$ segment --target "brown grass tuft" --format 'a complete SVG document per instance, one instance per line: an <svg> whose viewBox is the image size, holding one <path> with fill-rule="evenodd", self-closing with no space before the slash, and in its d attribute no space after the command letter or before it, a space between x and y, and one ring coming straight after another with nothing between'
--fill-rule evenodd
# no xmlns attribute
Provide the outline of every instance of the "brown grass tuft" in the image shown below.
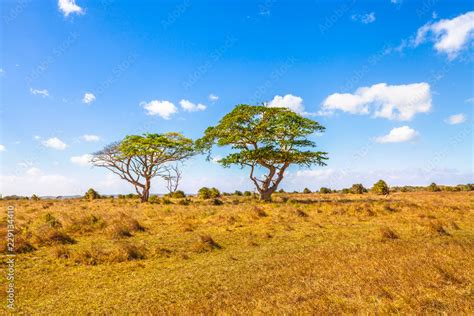
<svg viewBox="0 0 474 316"><path fill-rule="evenodd" d="M380 229L382 240L394 240L399 239L399 235L392 229L388 227L383 227Z"/></svg>

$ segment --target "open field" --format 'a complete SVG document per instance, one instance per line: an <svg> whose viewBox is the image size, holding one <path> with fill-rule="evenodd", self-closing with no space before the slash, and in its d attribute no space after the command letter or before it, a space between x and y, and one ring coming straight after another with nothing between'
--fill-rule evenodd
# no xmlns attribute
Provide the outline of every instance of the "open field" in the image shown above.
<svg viewBox="0 0 474 316"><path fill-rule="evenodd" d="M135 199L10 201L0 201L5 213L8 205L15 205L16 239L17 254L15 277L17 311L28 314L82 314L92 311L96 313L220 313L231 314L254 313L352 313L357 312L380 313L474 313L474 192L469 192L394 193L387 197L368 194L275 194L275 203L263 203L247 197L222 197L223 205L211 205L212 200L199 200L192 197L190 205L140 203ZM6 231L5 215L2 219L2 237ZM5 288L0 295L2 302L6 301ZM2 285L6 281L2 273Z"/></svg>

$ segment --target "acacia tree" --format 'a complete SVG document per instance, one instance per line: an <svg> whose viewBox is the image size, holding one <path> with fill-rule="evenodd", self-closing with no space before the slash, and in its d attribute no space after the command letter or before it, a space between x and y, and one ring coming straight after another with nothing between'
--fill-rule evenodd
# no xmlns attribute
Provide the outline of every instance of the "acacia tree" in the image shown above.
<svg viewBox="0 0 474 316"><path fill-rule="evenodd" d="M250 178L256 186L262 200L269 201L281 182L287 169L291 165L309 166L314 165L325 165L326 152L309 150L316 147L315 143L306 137L315 132L322 132L325 128L315 121L301 116L285 108L275 108L263 106L254 106L242 104L236 106L232 111L223 117L217 125L206 129L205 134L197 143L200 148L210 152L213 145L223 146L230 145L234 151L218 161L224 166L236 165L250 168ZM262 170L266 173L259 177L257 173Z"/></svg>
<svg viewBox="0 0 474 316"><path fill-rule="evenodd" d="M154 134L134 135L126 136L122 141L110 144L100 151L93 154L92 163L96 166L106 168L119 176L120 178L129 182L133 185L142 202L147 202L150 195L151 180L157 176L166 179L173 167L172 163L181 162L195 154L194 145L192 140L178 133L166 133L164 134Z"/></svg>

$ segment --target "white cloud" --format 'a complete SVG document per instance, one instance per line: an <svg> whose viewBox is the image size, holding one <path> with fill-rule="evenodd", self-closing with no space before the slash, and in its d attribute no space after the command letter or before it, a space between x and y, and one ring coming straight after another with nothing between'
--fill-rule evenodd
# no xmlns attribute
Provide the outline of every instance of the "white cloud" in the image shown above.
<svg viewBox="0 0 474 316"><path fill-rule="evenodd" d="M457 114L449 116L445 121L447 123L451 125L454 125L463 123L466 121L466 117L464 114L460 113L461 114Z"/></svg>
<svg viewBox="0 0 474 316"><path fill-rule="evenodd" d="M86 93L85 93L83 98L82 101L82 102L86 104L90 104L96 100L96 98L94 94L89 92L88 92Z"/></svg>
<svg viewBox="0 0 474 316"><path fill-rule="evenodd" d="M58 7L61 12L67 17L71 14L83 14L84 12L83 8L82 8L76 4L75 0L58 0Z"/></svg>
<svg viewBox="0 0 474 316"><path fill-rule="evenodd" d="M5 71L3 68L0 68L0 77L4 76L6 72Z"/></svg>
<svg viewBox="0 0 474 316"><path fill-rule="evenodd" d="M474 98L469 98L465 100L465 104L466 103L474 104Z"/></svg>
<svg viewBox="0 0 474 316"><path fill-rule="evenodd" d="M362 87L357 89L354 94L346 93L335 93L327 97L323 102L322 106L323 114L330 114L337 110L339 110L353 114L368 114L373 113L374 117L380 117L389 119L404 120L410 120L418 113L427 113L431 108L431 95L429 83L417 83L405 85L388 85L384 82L367 87Z"/></svg>
<svg viewBox="0 0 474 316"><path fill-rule="evenodd" d="M288 94L284 96L276 95L271 101L266 104L269 107L280 107L287 108L299 114L305 113L304 112L303 100L301 97L292 95L293 94Z"/></svg>
<svg viewBox="0 0 474 316"><path fill-rule="evenodd" d="M31 196L29 195L36 194L42 196L51 196L75 194L81 193L85 190L79 190L75 180L71 179L72 178L56 174L46 174L37 168L31 168L21 175L0 175L0 192L4 195L11 195L13 194Z"/></svg>
<svg viewBox="0 0 474 316"><path fill-rule="evenodd" d="M210 101L214 102L218 100L219 98L220 97L216 95L211 93L208 97Z"/></svg>
<svg viewBox="0 0 474 316"><path fill-rule="evenodd" d="M147 103L145 102L141 102L140 104L146 111L147 109L147 115L152 115L150 116L158 115L162 117L164 119L170 119L173 114L177 113L178 110L176 106L172 103L168 101L153 100Z"/></svg>
<svg viewBox="0 0 474 316"><path fill-rule="evenodd" d="M40 90L38 89L34 89L30 88L30 92L35 95L39 95L43 97L44 99L44 97L48 97L49 95L49 93L47 89Z"/></svg>
<svg viewBox="0 0 474 316"><path fill-rule="evenodd" d="M35 134L34 139L37 140L41 139L41 137L37 135L36 136Z"/></svg>
<svg viewBox="0 0 474 316"><path fill-rule="evenodd" d="M351 16L352 20L355 21L360 22L364 24L369 24L375 22L376 18L375 16L375 12L370 12L370 13L359 15L360 14L355 14Z"/></svg>
<svg viewBox="0 0 474 316"><path fill-rule="evenodd" d="M0 152L5 152L6 150L5 146L1 144L0 145Z"/></svg>
<svg viewBox="0 0 474 316"><path fill-rule="evenodd" d="M206 105L202 104L197 104L197 105L193 103L188 100L182 99L179 103L184 111L193 112L199 111L203 111L206 109Z"/></svg>
<svg viewBox="0 0 474 316"><path fill-rule="evenodd" d="M401 126L403 127L394 128L390 131L388 135L382 136L375 138L375 141L379 143L392 143L405 142L413 139L419 135L418 132L407 126Z"/></svg>
<svg viewBox="0 0 474 316"><path fill-rule="evenodd" d="M67 146L65 143L58 138L56 137L52 137L54 138L50 138L42 142L44 146L54 149L59 150L64 150Z"/></svg>
<svg viewBox="0 0 474 316"><path fill-rule="evenodd" d="M416 38L413 45L417 46L428 39L434 42L434 47L438 52L447 54L449 59L454 59L462 49L468 46L468 43L472 40L474 32L474 10L458 16L452 19L444 19L434 23L429 23L418 29Z"/></svg>
<svg viewBox="0 0 474 316"><path fill-rule="evenodd" d="M39 168L33 167L31 168L26 171L26 175L34 177L37 177L43 175L43 173Z"/></svg>
<svg viewBox="0 0 474 316"><path fill-rule="evenodd" d="M78 156L74 156L70 158L70 161L75 164L81 166L86 166L91 165L91 159L94 157L90 154L83 154L85 155Z"/></svg>
<svg viewBox="0 0 474 316"><path fill-rule="evenodd" d="M87 142L96 142L100 140L100 137L96 135L84 134L86 135L81 136L81 139Z"/></svg>

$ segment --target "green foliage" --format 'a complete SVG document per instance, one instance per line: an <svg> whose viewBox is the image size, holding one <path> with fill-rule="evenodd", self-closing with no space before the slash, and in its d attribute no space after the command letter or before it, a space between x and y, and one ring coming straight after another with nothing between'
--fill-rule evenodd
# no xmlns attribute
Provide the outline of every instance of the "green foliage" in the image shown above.
<svg viewBox="0 0 474 316"><path fill-rule="evenodd" d="M102 197L93 189L91 188L85 193L84 198L88 200L100 199Z"/></svg>
<svg viewBox="0 0 474 316"><path fill-rule="evenodd" d="M240 191L236 190L234 193L234 195L238 196L242 196L244 194Z"/></svg>
<svg viewBox="0 0 474 316"><path fill-rule="evenodd" d="M303 193L305 194L309 194L313 192L309 189L307 188L304 188Z"/></svg>
<svg viewBox="0 0 474 316"><path fill-rule="evenodd" d="M428 191L433 192L437 192L441 191L441 190L437 184L436 183L432 183L427 187Z"/></svg>
<svg viewBox="0 0 474 316"><path fill-rule="evenodd" d="M367 191L362 184L353 184L350 190L352 192L350 193L357 194L362 194Z"/></svg>
<svg viewBox="0 0 474 316"><path fill-rule="evenodd" d="M202 187L202 188L198 190L198 192L197 196L202 199L210 199L211 197L211 190L207 187Z"/></svg>
<svg viewBox="0 0 474 316"><path fill-rule="evenodd" d="M331 193L331 189L325 187L321 187L319 191L319 193L326 194Z"/></svg>
<svg viewBox="0 0 474 316"><path fill-rule="evenodd" d="M243 195L247 197L253 196L253 193L249 191L244 191Z"/></svg>
<svg viewBox="0 0 474 316"><path fill-rule="evenodd" d="M389 194L389 188L385 181L381 180L380 180L376 183L375 183L372 189L372 192L379 195L385 195Z"/></svg>
<svg viewBox="0 0 474 316"><path fill-rule="evenodd" d="M154 204L159 204L160 202L160 198L158 196L154 195L152 195L151 197L150 195L148 202Z"/></svg>
<svg viewBox="0 0 474 316"><path fill-rule="evenodd" d="M278 193L285 193L285 190L284 189L280 189L279 191L278 189Z"/></svg>
<svg viewBox="0 0 474 316"><path fill-rule="evenodd" d="M346 188L343 188L341 191L342 194L347 194L351 193L350 189Z"/></svg>
<svg viewBox="0 0 474 316"><path fill-rule="evenodd" d="M196 142L201 150L210 152L213 145L224 146L231 146L233 152L218 161L225 167L233 165L251 168L250 177L264 200L269 200L271 195L277 188L284 176L285 170L292 164L307 166L315 165L325 165L324 161L327 159L325 152L310 150L316 147L315 143L306 137L311 134L324 131L324 127L315 121L303 117L292 111L285 108L278 108L263 106L254 106L242 104L237 106L229 113L222 118L217 125L206 129L204 136ZM259 179L254 173L256 168L266 168L267 174L263 179Z"/></svg>
<svg viewBox="0 0 474 316"><path fill-rule="evenodd" d="M181 190L176 190L178 191L171 192L165 195L167 196L167 197L179 199L181 198L185 198L186 196L186 194Z"/></svg>
<svg viewBox="0 0 474 316"><path fill-rule="evenodd" d="M198 194L197 194L199 198L204 199L219 198L221 195L220 191L216 188L212 187L214 188L202 187L204 188L199 189Z"/></svg>

